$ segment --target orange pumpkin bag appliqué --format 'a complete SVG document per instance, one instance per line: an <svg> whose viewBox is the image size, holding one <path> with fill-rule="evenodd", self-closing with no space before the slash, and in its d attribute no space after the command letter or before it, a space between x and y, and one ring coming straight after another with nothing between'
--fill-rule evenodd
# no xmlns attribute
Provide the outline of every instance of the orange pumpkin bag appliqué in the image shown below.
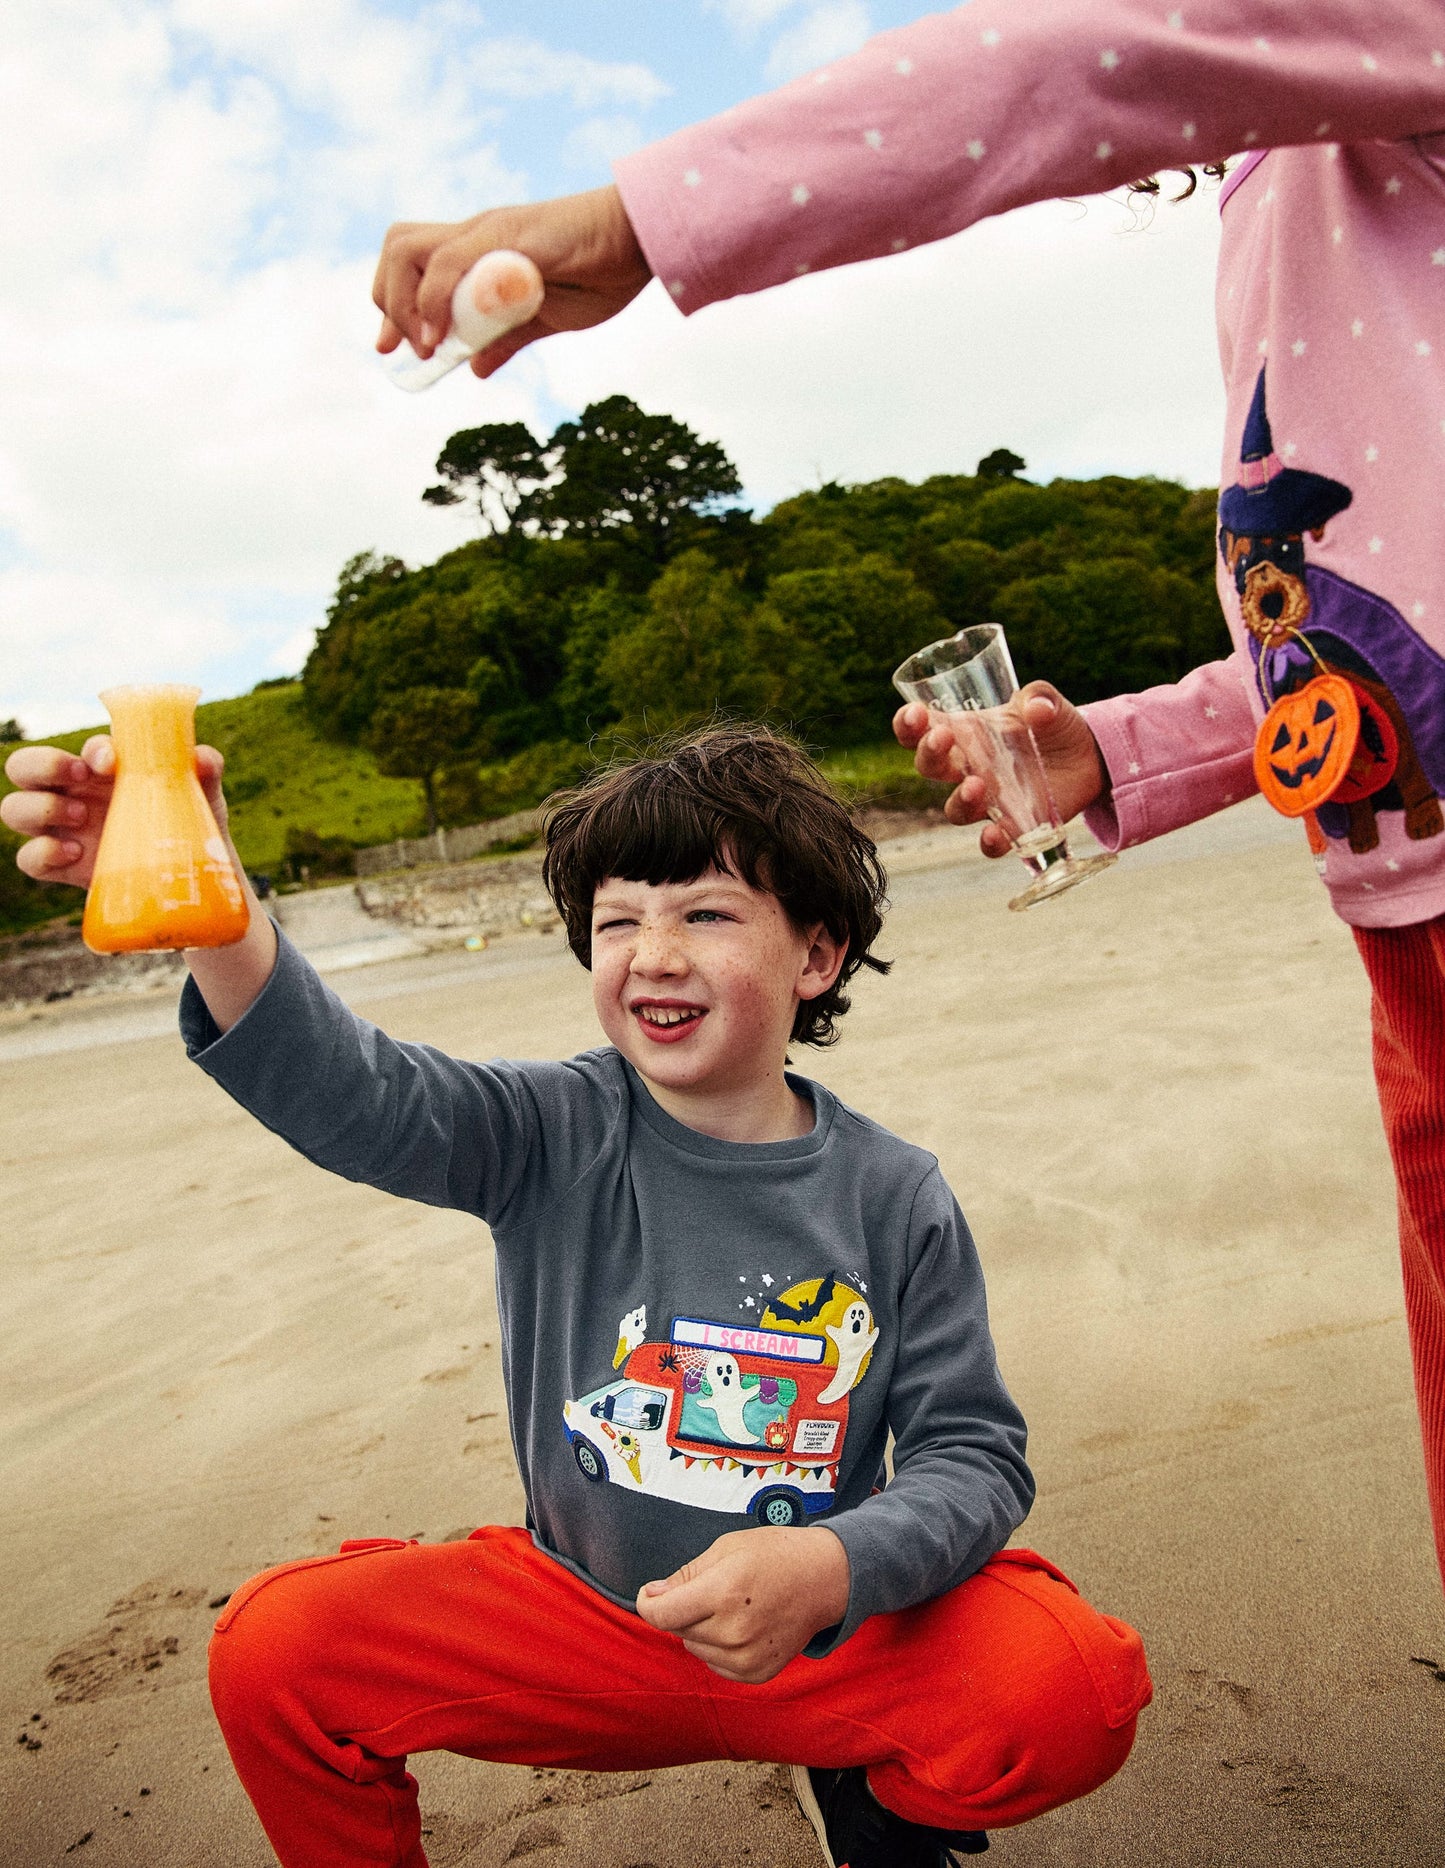
<svg viewBox="0 0 1445 1868"><path fill-rule="evenodd" d="M1271 704L1257 733L1253 763L1257 785L1271 806L1287 817L1302 817L1335 796L1350 772L1361 734L1361 695L1345 676L1328 671L1311 648L1319 673L1301 687L1279 697Z"/></svg>

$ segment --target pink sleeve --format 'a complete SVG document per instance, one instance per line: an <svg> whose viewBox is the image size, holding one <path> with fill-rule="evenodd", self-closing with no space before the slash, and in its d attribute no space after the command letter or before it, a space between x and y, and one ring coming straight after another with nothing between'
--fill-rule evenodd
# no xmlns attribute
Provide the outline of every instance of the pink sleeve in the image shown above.
<svg viewBox="0 0 1445 1868"><path fill-rule="evenodd" d="M1090 704L1081 709L1097 740L1112 782L1112 799L1086 813L1088 828L1107 849L1117 850L1157 837L1244 799L1256 790L1252 756L1259 717L1251 700L1252 683L1244 656L1238 653L1195 669L1179 682Z"/></svg>
<svg viewBox="0 0 1445 1868"><path fill-rule="evenodd" d="M1248 148L1316 141L1396 140L1445 128L1445 28L1438 0L1373 0L1157 0L971 0L970 4L876 37L859 53L626 157L616 167L617 182L648 260L684 312L818 270L930 242L1028 201L1100 192L1170 165L1203 163Z"/></svg>

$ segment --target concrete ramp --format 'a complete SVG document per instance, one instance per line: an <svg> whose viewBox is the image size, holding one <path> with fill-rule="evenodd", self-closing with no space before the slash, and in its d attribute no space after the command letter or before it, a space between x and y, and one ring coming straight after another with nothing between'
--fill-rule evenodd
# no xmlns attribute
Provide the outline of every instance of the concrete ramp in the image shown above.
<svg viewBox="0 0 1445 1868"><path fill-rule="evenodd" d="M390 921L369 916L359 901L355 883L272 898L266 905L288 937L305 953L319 972L328 973L426 953L429 947L415 933Z"/></svg>

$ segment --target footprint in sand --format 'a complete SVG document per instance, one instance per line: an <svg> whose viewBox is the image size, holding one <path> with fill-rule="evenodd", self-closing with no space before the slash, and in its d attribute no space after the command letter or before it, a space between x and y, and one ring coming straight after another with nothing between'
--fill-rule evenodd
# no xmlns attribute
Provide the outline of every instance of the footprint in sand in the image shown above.
<svg viewBox="0 0 1445 1868"><path fill-rule="evenodd" d="M167 1581L151 1581L140 1586L113 1604L105 1619L52 1659L44 1672L58 1703L84 1703L150 1684L157 1673L188 1647L201 1651L210 1621L194 1612L206 1605L207 1590L175 1585Z"/></svg>

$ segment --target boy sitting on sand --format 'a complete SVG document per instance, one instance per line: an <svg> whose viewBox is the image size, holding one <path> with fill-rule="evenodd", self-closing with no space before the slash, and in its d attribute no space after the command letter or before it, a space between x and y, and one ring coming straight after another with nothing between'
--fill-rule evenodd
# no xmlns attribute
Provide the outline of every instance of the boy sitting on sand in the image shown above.
<svg viewBox="0 0 1445 1868"><path fill-rule="evenodd" d="M832 1868L936 1868L986 1846L986 1828L1015 1824L1094 1789L1123 1764L1150 1687L1138 1636L1090 1608L1052 1565L1004 1544L1032 1503L1023 1422L999 1379L974 1245L936 1162L786 1069L789 1043L828 1044L880 928L885 879L873 848L802 752L763 729L727 726L594 777L551 810L544 870L609 1043L565 1062L467 1063L387 1036L346 1009L254 904L248 934L231 948L193 951L180 1017L190 1056L247 1108L319 1165L401 1195L474 1212L492 1228L512 1436L528 1500L528 1530L485 1526L466 1541L432 1546L377 1538L262 1573L231 1597L211 1642L212 1695L234 1762L284 1868L424 1867L409 1752L437 1748L492 1760L626 1771L722 1757L787 1762ZM35 747L12 756L5 821L37 838L23 852L29 872L85 882L108 795L109 744L94 739L81 759ZM197 764L218 807L220 756L203 749Z"/></svg>

